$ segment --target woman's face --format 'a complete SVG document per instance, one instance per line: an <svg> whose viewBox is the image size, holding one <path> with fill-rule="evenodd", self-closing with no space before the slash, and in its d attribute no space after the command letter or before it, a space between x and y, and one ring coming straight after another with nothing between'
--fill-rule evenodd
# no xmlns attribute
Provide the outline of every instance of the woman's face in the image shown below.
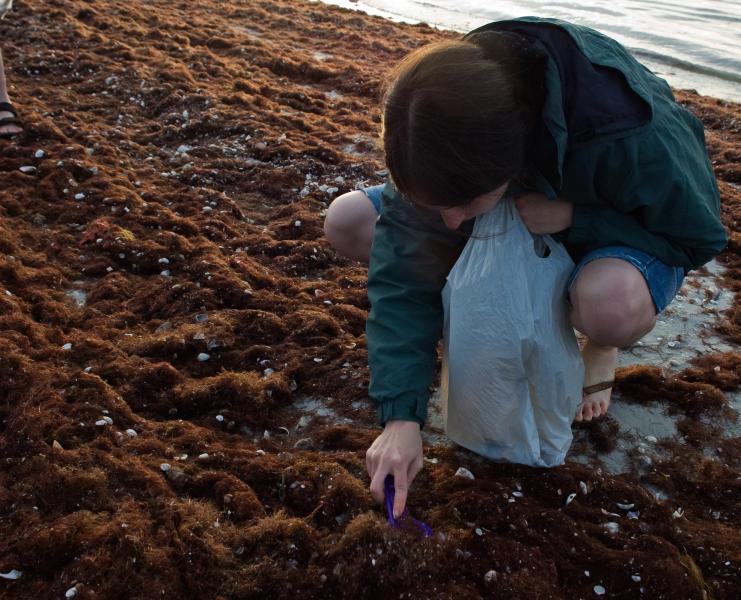
<svg viewBox="0 0 741 600"><path fill-rule="evenodd" d="M440 214L445 225L450 229L457 230L463 222L472 219L489 211L501 200L510 182L506 182L499 187L491 191L477 197L467 204L459 206L442 208L436 207Z"/></svg>

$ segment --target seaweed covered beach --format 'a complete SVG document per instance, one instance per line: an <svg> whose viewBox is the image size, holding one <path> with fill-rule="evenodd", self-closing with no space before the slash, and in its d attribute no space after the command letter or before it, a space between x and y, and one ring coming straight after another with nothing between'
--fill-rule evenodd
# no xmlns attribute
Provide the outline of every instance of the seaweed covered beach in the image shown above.
<svg viewBox="0 0 741 600"><path fill-rule="evenodd" d="M13 99L26 125L16 140L0 140L0 597L17 599L398 598L609 598L736 599L741 593L741 439L737 433L741 363L741 223L741 105L676 90L678 100L703 120L731 241L718 260L718 284L732 300L709 327L727 347L698 353L688 365L635 364L618 370L617 402L659 405L677 420L677 434L636 446L623 473L612 473L598 462L614 445L621 426L613 417L574 427L582 451L593 457L550 470L489 463L441 440L434 427L428 428L425 466L410 492L409 509L435 531L427 540L393 528L369 495L364 453L379 431L367 392L365 267L337 258L322 236L323 213L336 194L385 180L378 144L378 87L387 68L415 47L453 35L422 25L405 25L305 0L183 1L24 0L0 25L0 42ZM710 292L691 301L701 309L715 299Z"/></svg>

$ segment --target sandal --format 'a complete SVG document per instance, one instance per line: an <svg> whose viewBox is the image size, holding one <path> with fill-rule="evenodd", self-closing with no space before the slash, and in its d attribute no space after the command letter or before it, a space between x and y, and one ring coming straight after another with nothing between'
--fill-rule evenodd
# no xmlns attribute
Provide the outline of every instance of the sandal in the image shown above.
<svg viewBox="0 0 741 600"><path fill-rule="evenodd" d="M614 387L615 379L609 381L605 381L595 384L588 386L583 387L583 394L588 395Z"/></svg>
<svg viewBox="0 0 741 600"><path fill-rule="evenodd" d="M7 102L0 102L0 112L9 112L14 116L8 117L0 118L0 128L7 125L16 125L23 128L23 122L18 118L18 114L13 105ZM13 138L21 132L16 132L14 133L0 133L0 139L5 138Z"/></svg>

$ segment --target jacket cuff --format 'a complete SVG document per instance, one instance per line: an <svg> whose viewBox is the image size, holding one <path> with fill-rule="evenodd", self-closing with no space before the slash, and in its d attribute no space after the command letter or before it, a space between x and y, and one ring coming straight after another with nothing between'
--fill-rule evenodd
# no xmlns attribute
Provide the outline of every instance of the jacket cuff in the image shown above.
<svg viewBox="0 0 741 600"><path fill-rule="evenodd" d="M572 221L570 228L566 233L566 238L569 243L576 244L583 244L591 241L593 228L592 223L592 212L588 206L580 205L575 204L573 208Z"/></svg>
<svg viewBox="0 0 741 600"><path fill-rule="evenodd" d="M421 427L424 425L427 415L427 407L428 399L426 395L421 396L409 395L377 403L377 414L379 423L383 426L389 421L395 420L412 421L419 423Z"/></svg>

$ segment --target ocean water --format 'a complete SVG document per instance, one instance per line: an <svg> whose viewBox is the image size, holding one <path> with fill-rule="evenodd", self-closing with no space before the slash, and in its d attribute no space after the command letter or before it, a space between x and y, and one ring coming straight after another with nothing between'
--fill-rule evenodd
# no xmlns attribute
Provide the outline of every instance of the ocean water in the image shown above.
<svg viewBox="0 0 741 600"><path fill-rule="evenodd" d="M644 64L676 88L693 89L705 95L741 102L741 0L599 0L595 1L487 0L322 0L326 2L405 22L423 22L442 28L465 32L491 21L529 15L557 18L594 28L620 41Z"/></svg>

